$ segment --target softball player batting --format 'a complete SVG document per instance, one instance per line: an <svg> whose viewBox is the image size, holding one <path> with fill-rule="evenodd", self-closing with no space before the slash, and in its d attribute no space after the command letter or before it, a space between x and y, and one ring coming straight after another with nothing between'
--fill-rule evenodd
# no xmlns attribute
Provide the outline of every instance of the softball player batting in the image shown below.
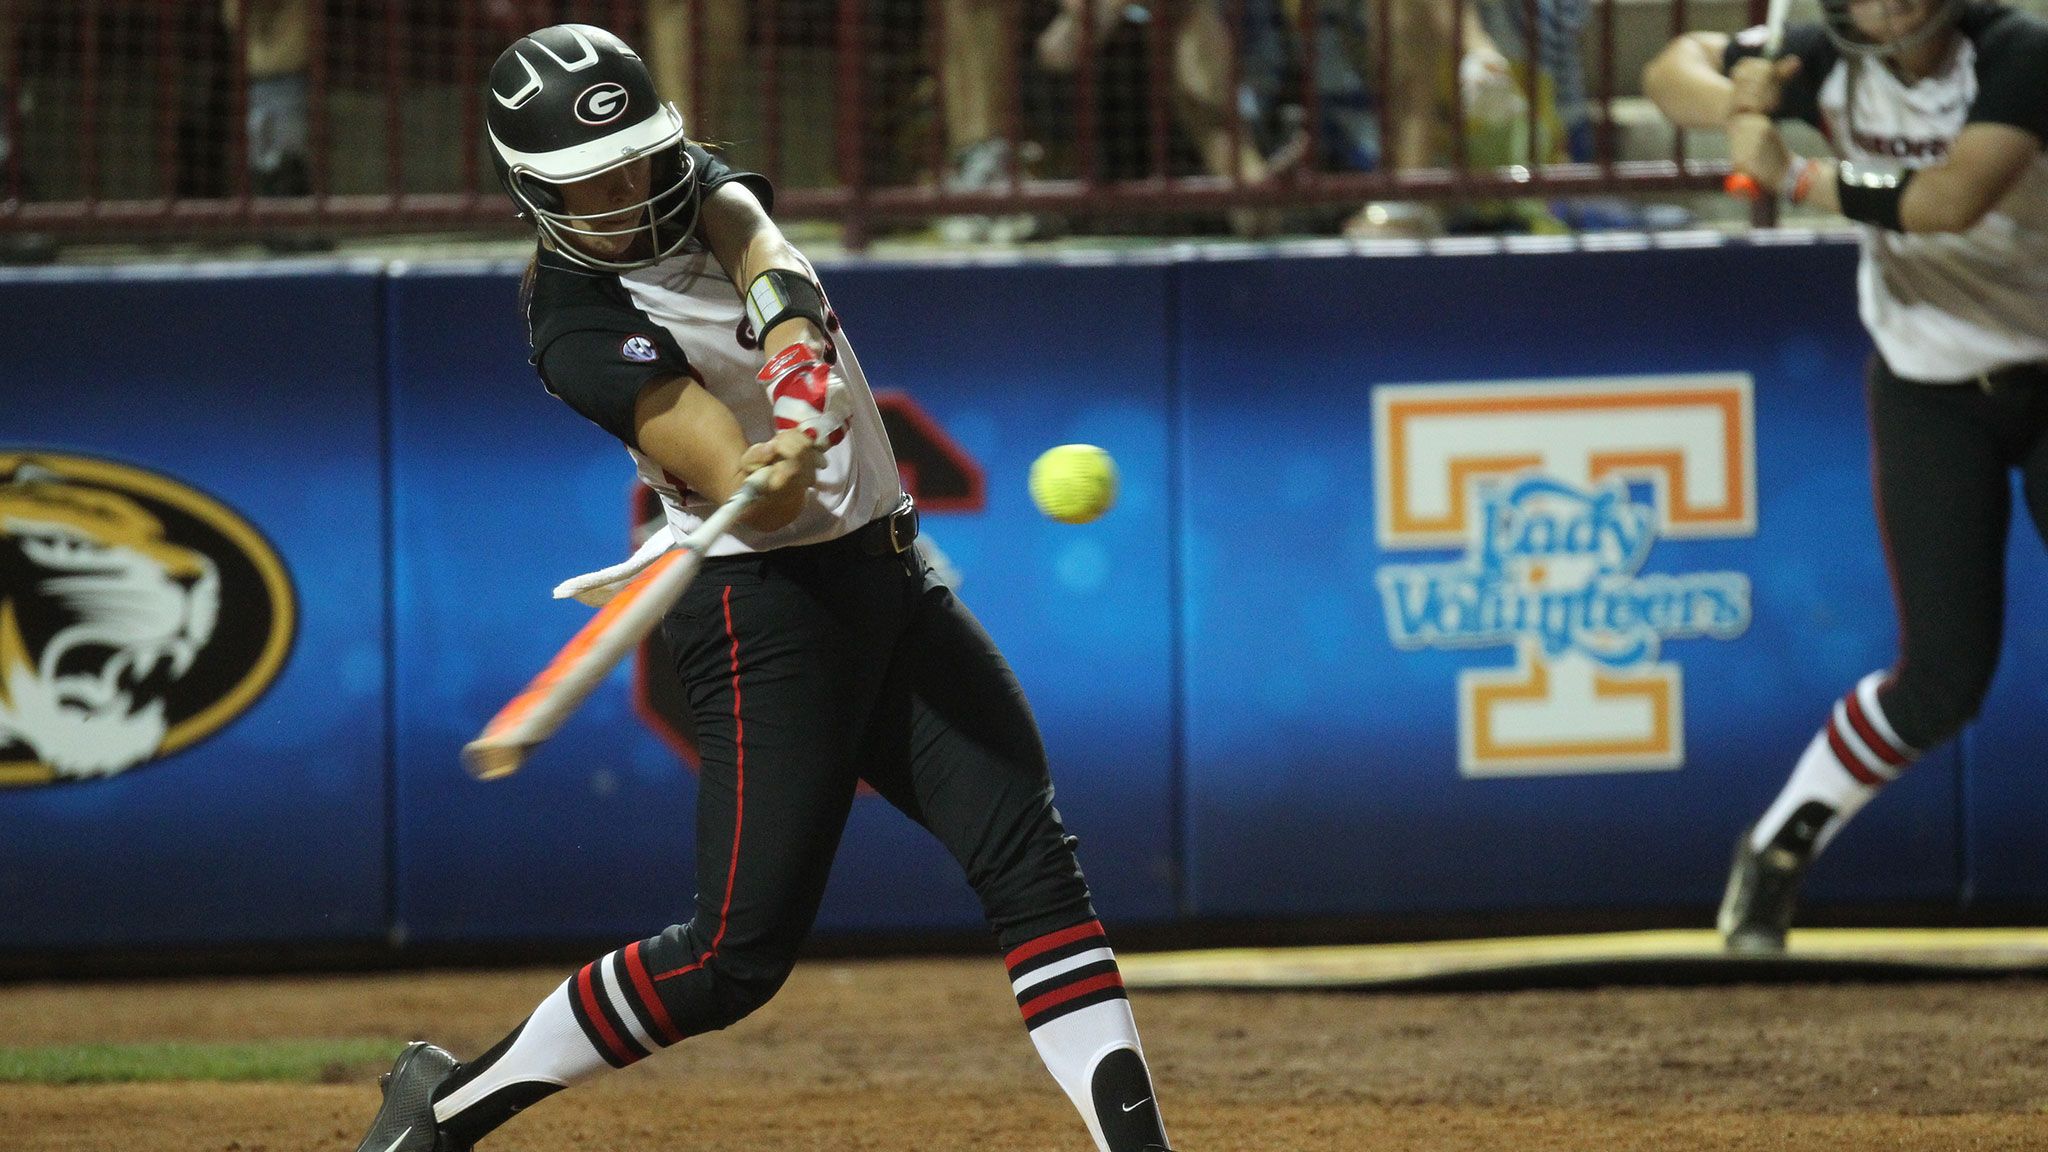
<svg viewBox="0 0 2048 1152"><path fill-rule="evenodd" d="M1999 4L1940 0L1823 0L1824 25L1787 28L1778 59L1759 53L1773 37L1763 28L1735 37L1699 33L1677 39L1647 68L1645 88L1667 115L1685 127L1727 127L1735 166L1762 188L1864 224L1858 287L1861 316L1876 345L1867 376L1875 493L1899 613L1902 653L1893 668L1866 676L1837 701L1774 803L1739 840L1718 924L1729 949L1750 952L1782 950L1804 869L1848 820L1927 749L1951 737L1976 713L1992 678L2001 638L2010 470L2019 468L2036 530L2048 539L2048 158L2048 25ZM1840 159L1791 156L1773 118L1804 119L1824 131Z"/></svg>
<svg viewBox="0 0 2048 1152"><path fill-rule="evenodd" d="M470 1147L522 1109L558 1090L747 1016L779 990L814 917L860 780L938 837L962 865L1000 942L1030 1038L1103 1152L1166 1152L1166 1136L1119 971L1056 809L1040 738L1017 682L990 638L913 549L918 524L861 370L810 268L767 215L772 191L760 176L734 171L687 140L681 114L658 98L646 67L627 45L599 28L562 24L520 39L495 62L486 96L487 124L502 183L539 235L524 294L534 362L548 389L626 445L680 538L757 472L769 473L754 504L716 545L664 623L688 696L702 758L697 818L697 894L693 919L596 959L570 976L496 1046L466 1062L429 1043L408 1045L385 1079L385 1098L359 1152L443 1152Z"/></svg>

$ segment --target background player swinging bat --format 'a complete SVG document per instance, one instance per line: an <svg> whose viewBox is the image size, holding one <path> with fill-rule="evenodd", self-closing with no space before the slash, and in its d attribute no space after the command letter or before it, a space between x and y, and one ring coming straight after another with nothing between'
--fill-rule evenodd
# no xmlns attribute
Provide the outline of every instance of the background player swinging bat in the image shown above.
<svg viewBox="0 0 2048 1152"><path fill-rule="evenodd" d="M553 735L611 669L629 652L635 650L695 577L704 555L762 490L767 472L756 472L700 526L640 572L573 636L515 698L506 704L461 752L468 774L480 780L500 779L517 771L533 748Z"/></svg>
<svg viewBox="0 0 2048 1152"><path fill-rule="evenodd" d="M1764 27L1766 36L1761 55L1767 61L1775 62L1782 54L1791 0L1770 0ZM1742 172L1731 172L1723 185L1729 195L1753 201L1762 199L1767 193L1750 174Z"/></svg>

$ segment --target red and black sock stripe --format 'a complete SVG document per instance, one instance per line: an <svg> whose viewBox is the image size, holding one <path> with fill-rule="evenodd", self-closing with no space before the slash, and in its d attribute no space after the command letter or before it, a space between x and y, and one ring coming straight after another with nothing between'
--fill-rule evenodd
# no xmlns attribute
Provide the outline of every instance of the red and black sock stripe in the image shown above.
<svg viewBox="0 0 2048 1152"><path fill-rule="evenodd" d="M1839 726L1830 721L1827 731L1827 739L1831 750L1842 767L1859 783L1868 788L1880 788L1887 780L1871 768L1862 756L1852 749L1842 735Z"/></svg>
<svg viewBox="0 0 2048 1152"><path fill-rule="evenodd" d="M1093 1005L1128 997L1101 923L1093 920L1035 938L1015 948L1005 957L1014 992L1027 1029L1035 1029L1054 1020Z"/></svg>
<svg viewBox="0 0 2048 1152"><path fill-rule="evenodd" d="M580 1028L606 1062L616 1068L623 1068L645 1057L649 1052L633 1035L618 1012L606 990L600 968L608 957L584 966L573 978L568 989L571 1008Z"/></svg>
<svg viewBox="0 0 2048 1152"><path fill-rule="evenodd" d="M1109 1001L1127 999L1127 994L1115 964L1112 960L1079 969L1070 977L1064 976L1048 983L1049 987L1035 988L1017 997L1027 1029L1035 1029L1058 1018L1091 1006Z"/></svg>
<svg viewBox="0 0 2048 1152"><path fill-rule="evenodd" d="M1867 714L1860 698L1860 687L1846 695L1843 702L1846 717L1852 729L1864 745L1895 772L1907 766L1915 756L1911 750L1902 748L1878 730Z"/></svg>
<svg viewBox="0 0 2048 1152"><path fill-rule="evenodd" d="M624 1067L643 1058L653 1051L677 1042L682 1036L657 993L642 952L643 942L638 941L582 967L569 982L569 1001L576 1020L593 1047L613 1067Z"/></svg>
<svg viewBox="0 0 2048 1152"><path fill-rule="evenodd" d="M646 1034L663 1048L678 1042L682 1036L656 990L652 974L644 958L643 941L636 941L611 956L614 975L626 999L640 1021Z"/></svg>
<svg viewBox="0 0 2048 1152"><path fill-rule="evenodd" d="M1917 756L1917 752L1904 746L1889 734L1890 726L1870 714L1876 706L1874 678L1867 678L1837 702L1830 715L1825 737L1830 749L1845 771L1866 788L1876 789L1897 778Z"/></svg>

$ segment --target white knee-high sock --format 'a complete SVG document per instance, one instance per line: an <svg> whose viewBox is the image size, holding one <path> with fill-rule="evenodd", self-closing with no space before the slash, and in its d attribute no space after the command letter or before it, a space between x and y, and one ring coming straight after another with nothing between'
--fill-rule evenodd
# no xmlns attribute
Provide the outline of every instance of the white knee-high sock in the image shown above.
<svg viewBox="0 0 2048 1152"><path fill-rule="evenodd" d="M1151 1146L1166 1147L1166 1137L1134 1020L1115 959L1099 921L1091 921L1032 939L1011 950L1006 957L1013 988L1032 1040L1047 1068L1081 1114L1100 1152L1135 1152Z"/></svg>
<svg viewBox="0 0 2048 1152"><path fill-rule="evenodd" d="M1774 842L1808 860L1817 855L1857 812L1922 754L1901 741L1878 705L1877 689L1887 674L1874 671L1834 705L1828 724L1816 735L1798 761L1788 782L1751 833L1751 846L1760 851Z"/></svg>
<svg viewBox="0 0 2048 1152"><path fill-rule="evenodd" d="M529 1018L489 1052L459 1068L450 1081L462 1080L434 1102L435 1121L445 1130L462 1134L464 1145L494 1129L531 1104L606 1068L606 1062L582 1033L570 1009L568 997L573 994L573 979L565 982L539 1004Z"/></svg>

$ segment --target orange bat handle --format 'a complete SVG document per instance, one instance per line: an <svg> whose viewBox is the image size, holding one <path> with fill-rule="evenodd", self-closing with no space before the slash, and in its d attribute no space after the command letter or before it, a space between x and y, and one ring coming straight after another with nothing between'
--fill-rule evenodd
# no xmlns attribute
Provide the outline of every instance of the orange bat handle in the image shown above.
<svg viewBox="0 0 2048 1152"><path fill-rule="evenodd" d="M754 472L736 493L672 550L653 562L586 623L526 687L494 716L482 733L463 748L463 763L472 776L484 780L501 778L517 770L532 747L554 734L617 662L652 630L694 576L700 559L760 493L769 475L765 470Z"/></svg>
<svg viewBox="0 0 2048 1152"><path fill-rule="evenodd" d="M551 735L630 647L637 646L682 588L670 574L681 568L684 584L695 569L690 552L672 551L659 558L589 620L526 687L494 716L481 734L463 749L463 761L472 776L485 781L509 775L520 767L532 746Z"/></svg>

